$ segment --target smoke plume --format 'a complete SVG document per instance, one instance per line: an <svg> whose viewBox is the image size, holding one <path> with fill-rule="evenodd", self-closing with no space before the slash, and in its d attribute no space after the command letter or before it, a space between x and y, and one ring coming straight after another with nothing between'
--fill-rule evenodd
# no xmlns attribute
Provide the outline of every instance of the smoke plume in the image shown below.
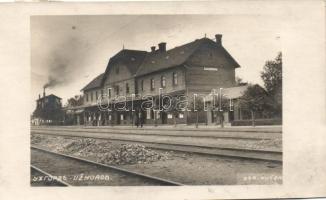
<svg viewBox="0 0 326 200"><path fill-rule="evenodd" d="M68 84L73 81L77 74L76 74L79 69L79 67L82 63L84 59L83 51L85 51L85 45L82 40L76 37L71 37L64 40L59 44L52 48L50 52L46 63L48 70L48 81L44 84L43 88L52 88Z"/></svg>

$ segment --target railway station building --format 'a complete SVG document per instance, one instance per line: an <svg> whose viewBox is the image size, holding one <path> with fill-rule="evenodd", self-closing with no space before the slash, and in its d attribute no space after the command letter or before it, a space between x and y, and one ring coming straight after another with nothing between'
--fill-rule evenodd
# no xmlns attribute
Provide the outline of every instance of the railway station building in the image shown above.
<svg viewBox="0 0 326 200"><path fill-rule="evenodd" d="M165 42L158 43L158 46L151 46L149 51L123 49L115 55L111 57L105 71L96 77L82 89L83 95L83 105L70 109L75 115L77 124L94 125L132 125L141 116L144 124L171 124L175 123L184 124L189 124L194 123L198 118L200 123L209 122L213 118L208 115L206 110L199 112L199 116L190 110L185 110L176 112L172 110L167 110L161 109L165 104L163 96L168 95L173 98L183 97L189 99L196 95L207 96L213 89L226 88L232 88L236 86L235 79L235 69L241 67L222 45L222 35L217 34L214 39L204 38L198 39L183 45L168 50ZM149 109L140 109L144 102L146 96L152 96L153 107ZM107 104L103 103L104 107L110 108L110 111L98 108L98 100L104 96L108 98ZM112 109L116 104L121 104L130 109L122 110ZM235 119L232 112L226 117L230 120Z"/></svg>

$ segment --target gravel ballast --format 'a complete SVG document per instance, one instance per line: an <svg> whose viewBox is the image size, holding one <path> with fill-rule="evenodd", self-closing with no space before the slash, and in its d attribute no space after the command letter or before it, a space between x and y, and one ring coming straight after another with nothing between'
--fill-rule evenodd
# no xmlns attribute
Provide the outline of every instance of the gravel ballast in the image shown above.
<svg viewBox="0 0 326 200"><path fill-rule="evenodd" d="M121 144L113 143L107 140L102 140L90 138L76 138L64 137L60 136L50 137L42 135L34 135L34 133L31 137L31 144L45 147L55 152L57 152L76 156L96 159L97 162L105 164L116 165L137 164L154 162L160 160L164 160L168 159L168 153L159 153L153 150L149 149L142 145L138 144Z"/></svg>

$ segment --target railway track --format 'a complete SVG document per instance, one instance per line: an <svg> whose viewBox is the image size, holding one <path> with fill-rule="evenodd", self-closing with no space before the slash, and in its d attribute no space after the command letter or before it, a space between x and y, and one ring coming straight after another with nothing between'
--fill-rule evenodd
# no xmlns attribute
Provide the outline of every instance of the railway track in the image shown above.
<svg viewBox="0 0 326 200"><path fill-rule="evenodd" d="M171 128L172 127L157 126L154 130L161 131L175 131L186 132L190 131L199 132L214 132L212 133L221 132L234 132L239 133L239 132L243 133L248 132L253 133L257 132L258 133L282 133L282 128L281 126L277 127L258 127L260 126L254 127L243 127L239 128L231 127L218 128L220 127L206 128L200 127L195 129L191 126L185 125L187 126L179 126L181 125ZM135 129L135 127L129 126L81 126L83 125L78 126L74 125L75 126L33 126L31 127L35 129L38 128L44 129L42 128L50 128L48 127L63 129L61 128L74 129L101 129L105 130L109 129L114 130L132 130L153 131L153 129L151 126L143 126L145 127L139 129Z"/></svg>
<svg viewBox="0 0 326 200"><path fill-rule="evenodd" d="M246 131L244 132L226 131L222 132L221 130L215 132L211 130L177 130L155 129L133 129L109 128L103 129L105 128L93 128L87 127L81 128L79 127L75 128L61 127L63 128L55 127L51 128L43 127L32 127L31 131L68 131L73 132L96 133L104 133L117 134L130 135L153 136L161 136L186 137L203 138L230 139L253 140L259 140L263 139L268 140L277 137L282 133L278 132L250 132Z"/></svg>
<svg viewBox="0 0 326 200"><path fill-rule="evenodd" d="M62 180L44 171L33 165L31 165L31 186L69 186L71 185Z"/></svg>
<svg viewBox="0 0 326 200"><path fill-rule="evenodd" d="M80 137L99 139L105 139L118 141L122 142L135 143L142 144L150 148L156 149L177 151L193 153L200 154L220 156L227 157L244 159L257 160L267 161L281 163L282 161L282 151L257 150L253 149L235 148L221 147L205 145L201 145L170 142L164 142L146 141L132 138L128 139L124 138L113 137L103 134L97 135L93 133L85 133L65 131L47 131L49 130L41 131L36 131L32 130L32 134L34 133L38 134L59 136Z"/></svg>
<svg viewBox="0 0 326 200"><path fill-rule="evenodd" d="M155 185L162 186L179 186L184 184L164 179L131 171L114 166L107 165L69 155L54 152L34 146L31 146L31 162L33 166L32 170L36 171L36 172L45 174L52 177L59 176L64 176L66 179L66 186L71 185L71 186L88 185L99 185L122 186L142 186L140 185L149 186ZM42 170L48 171L46 173Z"/></svg>

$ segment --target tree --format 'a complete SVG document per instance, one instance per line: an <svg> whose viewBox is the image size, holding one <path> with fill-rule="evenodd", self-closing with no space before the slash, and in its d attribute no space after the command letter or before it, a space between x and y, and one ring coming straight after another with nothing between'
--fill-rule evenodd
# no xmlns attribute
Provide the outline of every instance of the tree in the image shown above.
<svg viewBox="0 0 326 200"><path fill-rule="evenodd" d="M249 110L251 114L252 122L252 126L255 126L255 113L261 111L259 112L263 112L270 109L270 108L273 104L273 102L268 93L266 90L257 84L253 85L249 85L247 89L244 94L240 100L240 104L242 108L245 108Z"/></svg>
<svg viewBox="0 0 326 200"><path fill-rule="evenodd" d="M274 60L268 61L266 62L262 72L261 73L261 78L263 79L265 88L267 92L272 98L274 102L273 107L273 109L276 115L281 116L282 110L282 56L281 51Z"/></svg>
<svg viewBox="0 0 326 200"><path fill-rule="evenodd" d="M67 102L67 106L70 107L74 107L83 105L83 99L81 95L75 95L75 96L68 99Z"/></svg>
<svg viewBox="0 0 326 200"><path fill-rule="evenodd" d="M248 85L248 82L244 82L243 79L237 76L236 76L235 80L236 86L241 86Z"/></svg>

